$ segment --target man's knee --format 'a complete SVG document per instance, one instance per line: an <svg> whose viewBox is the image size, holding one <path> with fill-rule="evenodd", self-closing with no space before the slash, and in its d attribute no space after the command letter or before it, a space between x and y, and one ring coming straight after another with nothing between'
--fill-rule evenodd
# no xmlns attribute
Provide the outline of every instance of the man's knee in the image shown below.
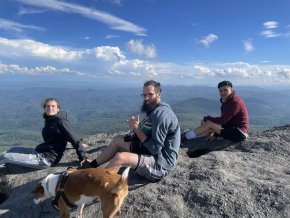
<svg viewBox="0 0 290 218"><path fill-rule="evenodd" d="M112 161L117 164L121 164L125 161L123 160L126 160L126 156L124 152L117 152L113 158Z"/></svg>
<svg viewBox="0 0 290 218"><path fill-rule="evenodd" d="M222 127L222 125L214 123L214 122L209 121L207 125L208 125L208 127L209 131L219 134L220 134Z"/></svg>
<svg viewBox="0 0 290 218"><path fill-rule="evenodd" d="M123 141L123 136L121 135L117 135L113 138L113 142L119 142Z"/></svg>
<svg viewBox="0 0 290 218"><path fill-rule="evenodd" d="M112 143L113 144L118 147L123 147L125 142L124 141L124 137L122 135L118 135L114 137Z"/></svg>
<svg viewBox="0 0 290 218"><path fill-rule="evenodd" d="M212 121L208 120L204 122L204 126L205 125L210 127L213 123Z"/></svg>

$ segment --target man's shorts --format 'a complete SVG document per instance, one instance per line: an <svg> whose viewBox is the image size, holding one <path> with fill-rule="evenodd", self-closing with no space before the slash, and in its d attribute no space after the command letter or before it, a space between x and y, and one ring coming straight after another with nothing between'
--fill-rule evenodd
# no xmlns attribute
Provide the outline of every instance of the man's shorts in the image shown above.
<svg viewBox="0 0 290 218"><path fill-rule="evenodd" d="M220 136L224 138L224 139L228 139L233 141L238 142L242 141L247 138L247 135L240 130L240 129L236 127L228 126L224 125L226 126L222 126L223 129L221 131Z"/></svg>
<svg viewBox="0 0 290 218"><path fill-rule="evenodd" d="M130 152L137 154L138 154L138 164L135 170L136 173L144 177L151 182L156 182L163 178L164 176L168 175L170 171L167 170L162 167L158 164L157 164L155 159L153 155L146 149L140 141L139 139L133 139L130 146Z"/></svg>

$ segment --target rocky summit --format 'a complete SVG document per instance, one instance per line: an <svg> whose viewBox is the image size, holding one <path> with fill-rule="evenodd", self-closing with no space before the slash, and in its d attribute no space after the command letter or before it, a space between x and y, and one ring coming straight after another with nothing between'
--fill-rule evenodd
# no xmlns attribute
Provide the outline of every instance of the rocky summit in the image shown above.
<svg viewBox="0 0 290 218"><path fill-rule="evenodd" d="M132 169L129 178L130 192L123 205L121 217L257 217L290 217L290 125L275 128L259 133L251 134L249 138L241 143L234 143L223 140L209 141L210 148L203 148L206 142L202 139L189 141L181 148L176 169L168 176L157 183L149 183L138 176ZM74 149L68 148L63 159L57 167L41 170L35 170L9 165L0 168L0 217L28 217L59 217L59 213L51 205L51 200L46 201L39 205L34 205L31 192L39 181L49 173L61 172L70 166L78 166L77 158ZM97 134L83 140L90 145L88 152L90 158L96 157L110 142L115 134ZM101 217L100 204L97 199L94 203L85 206L83 217Z"/></svg>

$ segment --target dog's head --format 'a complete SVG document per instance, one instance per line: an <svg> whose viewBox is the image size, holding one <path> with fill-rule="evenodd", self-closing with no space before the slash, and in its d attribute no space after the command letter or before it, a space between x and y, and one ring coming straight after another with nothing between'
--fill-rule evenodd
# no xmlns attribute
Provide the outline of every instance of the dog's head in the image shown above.
<svg viewBox="0 0 290 218"><path fill-rule="evenodd" d="M34 203L37 204L41 203L42 202L48 198L48 196L46 196L44 188L41 183L38 183L37 187L32 191L32 194L34 194Z"/></svg>
<svg viewBox="0 0 290 218"><path fill-rule="evenodd" d="M34 196L34 203L37 204L38 204L51 197L52 196L49 192L47 182L48 184L51 174L46 177L40 182L38 183L36 187L32 192L32 193Z"/></svg>

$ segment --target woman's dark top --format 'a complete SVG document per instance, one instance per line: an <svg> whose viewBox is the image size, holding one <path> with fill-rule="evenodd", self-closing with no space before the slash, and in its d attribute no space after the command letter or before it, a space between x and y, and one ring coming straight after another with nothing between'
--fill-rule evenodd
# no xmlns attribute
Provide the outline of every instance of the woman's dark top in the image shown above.
<svg viewBox="0 0 290 218"><path fill-rule="evenodd" d="M50 116L44 115L45 125L42 131L42 135L45 142L39 145L34 149L39 153L42 153L45 158L52 164L52 166L57 164L61 159L66 148L67 142L70 142L76 151L79 160L81 161L87 158L85 152L82 147L80 142L76 135L73 131L67 119L67 113L61 110L56 116Z"/></svg>

